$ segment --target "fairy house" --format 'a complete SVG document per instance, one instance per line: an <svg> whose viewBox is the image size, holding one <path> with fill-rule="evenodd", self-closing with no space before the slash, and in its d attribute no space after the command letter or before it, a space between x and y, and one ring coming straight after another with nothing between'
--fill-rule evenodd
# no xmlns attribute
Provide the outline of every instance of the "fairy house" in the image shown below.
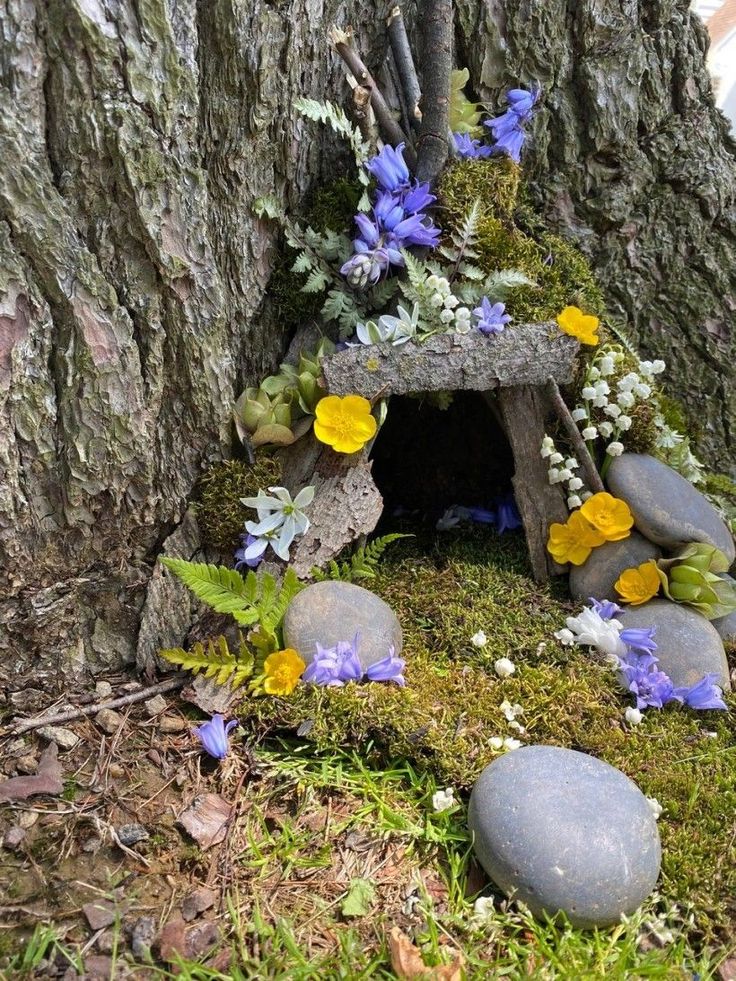
<svg viewBox="0 0 736 981"><path fill-rule="evenodd" d="M375 477L377 461L384 476L403 461L404 451L393 453L381 444L397 404L405 397L452 393L477 400L466 404L450 437L454 467L465 446L464 466L478 475L501 459L508 460L510 480L524 527L534 576L541 582L558 570L545 547L550 522L566 520L567 510L560 486L550 486L540 447L555 400L560 402L557 386L571 383L578 343L549 322L513 326L491 339L478 333L437 335L420 344L355 346L329 356L322 363L324 389L334 395L359 394L372 401L389 398L387 419L371 447L346 457L317 442L312 433L282 451L285 479L294 489L311 483L317 488L310 514L312 525L293 551L292 564L299 575L307 575L313 565L326 563L348 545L375 530L385 504ZM444 461L436 455L411 461L420 480L435 481ZM403 420L405 442L420 441L418 432L411 433L411 415ZM424 446L431 444L432 434L423 433Z"/></svg>

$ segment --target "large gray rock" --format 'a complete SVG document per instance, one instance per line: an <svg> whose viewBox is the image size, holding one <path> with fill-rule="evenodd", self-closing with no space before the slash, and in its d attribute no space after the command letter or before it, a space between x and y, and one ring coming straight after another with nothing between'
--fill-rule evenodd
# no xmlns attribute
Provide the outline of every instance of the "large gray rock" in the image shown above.
<svg viewBox="0 0 736 981"><path fill-rule="evenodd" d="M605 926L618 922L622 914L633 914L654 888L660 870L661 848L655 817L645 796L630 779L614 767L582 753L557 747L536 745L508 752L484 768L471 793L468 817L477 857L489 876L508 895L525 902L535 915L565 913L577 927Z"/></svg>
<svg viewBox="0 0 736 981"><path fill-rule="evenodd" d="M706 673L716 673L719 677L718 684L730 691L729 671L722 640L713 624L694 609L662 599L654 599L637 607L627 606L624 612L616 616L625 628L635 628L656 627L655 638L660 669L670 677L676 687L689 686L700 680Z"/></svg>
<svg viewBox="0 0 736 981"><path fill-rule="evenodd" d="M647 538L664 548L673 549L691 542L705 542L722 550L732 564L736 556L736 547L730 531L714 507L692 484L670 467L650 455L625 453L612 461L607 474L606 482L611 493L627 502L633 514L636 528Z"/></svg>
<svg viewBox="0 0 736 981"><path fill-rule="evenodd" d="M606 543L593 549L590 556L582 566L571 566L569 581L572 597L579 600L586 600L590 597L613 600L619 599L614 585L624 570L637 566L651 559L661 558L661 549L636 532L632 532L629 537L620 541Z"/></svg>
<svg viewBox="0 0 736 981"><path fill-rule="evenodd" d="M363 587L340 581L325 581L309 585L293 599L286 611L283 627L285 646L296 649L308 665L313 660L318 642L322 647L334 647L338 642L352 640L357 631L360 635L358 653L364 669L385 657L390 646L394 646L396 655L400 654L403 644L402 630L396 615L382 599Z"/></svg>

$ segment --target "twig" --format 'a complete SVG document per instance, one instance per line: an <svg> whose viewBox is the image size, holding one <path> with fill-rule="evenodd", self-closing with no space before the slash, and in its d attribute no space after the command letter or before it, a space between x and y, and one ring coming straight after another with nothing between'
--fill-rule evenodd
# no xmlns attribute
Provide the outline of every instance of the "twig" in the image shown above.
<svg viewBox="0 0 736 981"><path fill-rule="evenodd" d="M58 713L40 718L25 720L6 730L4 734L16 736L25 732L39 728L43 726L73 721L96 713L103 709L115 709L147 699L153 695L160 694L178 689L184 686L189 679L189 675L180 675L175 677L121 697L108 702L99 702L76 709Z"/></svg>
<svg viewBox="0 0 736 981"><path fill-rule="evenodd" d="M562 397L557 384L553 378L549 377L547 381L547 389L555 412L566 431L569 438L580 460L590 490L597 492L605 491L604 485L599 473L586 444L569 410Z"/></svg>
<svg viewBox="0 0 736 981"><path fill-rule="evenodd" d="M370 103L371 99L371 93L369 89L361 85L356 85L352 90L353 114L363 140L375 151L377 140L377 133L373 114Z"/></svg>
<svg viewBox="0 0 736 981"><path fill-rule="evenodd" d="M387 20L388 36L407 108L407 116L412 127L418 131L420 127L422 114L419 105L421 97L421 91L403 17L400 7L396 6L391 11Z"/></svg>
<svg viewBox="0 0 736 981"><path fill-rule="evenodd" d="M413 170L416 165L416 156L405 133L394 118L376 82L356 51L349 45L350 35L333 25L329 32L329 37L337 52L358 83L371 91L371 102L378 124L391 144L396 145L403 142L407 144L404 156L409 167Z"/></svg>
<svg viewBox="0 0 736 981"><path fill-rule="evenodd" d="M452 63L453 15L452 0L424 0L420 5L420 17L422 44L422 64L427 66L424 75L424 89L421 100L422 119L419 138L417 143L418 155L416 174L418 180L432 183L437 179L446 163L449 155L449 106Z"/></svg>

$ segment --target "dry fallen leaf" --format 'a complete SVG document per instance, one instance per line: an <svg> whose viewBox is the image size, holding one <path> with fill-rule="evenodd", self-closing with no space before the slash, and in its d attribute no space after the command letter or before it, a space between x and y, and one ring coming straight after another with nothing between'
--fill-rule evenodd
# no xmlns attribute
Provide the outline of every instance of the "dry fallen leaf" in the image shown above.
<svg viewBox="0 0 736 981"><path fill-rule="evenodd" d="M40 758L36 775L11 778L0 783L0 801L15 800L22 800L37 794L59 795L63 792L62 770L58 760L58 746L52 742L46 748Z"/></svg>
<svg viewBox="0 0 736 981"><path fill-rule="evenodd" d="M416 978L430 978L434 981L461 981L463 975L464 957L459 952L449 965L439 965L432 967L425 965L422 959L420 950L413 943L399 928L395 927L389 933L389 945L392 967L400 981L412 981Z"/></svg>
<svg viewBox="0 0 736 981"><path fill-rule="evenodd" d="M225 800L216 794L207 793L197 796L178 818L178 822L198 843L203 850L223 841L226 835L227 823L231 816L232 808Z"/></svg>

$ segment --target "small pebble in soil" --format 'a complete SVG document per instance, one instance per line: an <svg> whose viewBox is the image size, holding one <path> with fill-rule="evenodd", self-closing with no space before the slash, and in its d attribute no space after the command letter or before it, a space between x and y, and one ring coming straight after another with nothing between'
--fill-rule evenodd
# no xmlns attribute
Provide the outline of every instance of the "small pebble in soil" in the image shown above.
<svg viewBox="0 0 736 981"><path fill-rule="evenodd" d="M711 544L723 551L731 564L736 557L736 548L733 537L722 518L706 497L687 480L673 469L655 458L646 454L625 453L611 462L607 475L607 484L611 494L626 501L633 514L636 528L649 540L665 548L672 549L690 542L703 542Z"/></svg>
<svg viewBox="0 0 736 981"><path fill-rule="evenodd" d="M166 711L168 704L165 698L160 693L152 698L144 702L144 707L146 712L149 717L154 717Z"/></svg>
<svg viewBox="0 0 736 981"><path fill-rule="evenodd" d="M59 748L67 751L73 749L79 741L79 737L71 730L66 728L48 725L41 727L37 730L39 735L50 742L55 742Z"/></svg>
<svg viewBox="0 0 736 981"><path fill-rule="evenodd" d="M95 721L103 730L107 735L113 735L120 729L124 722L123 716L111 709L102 708L95 716Z"/></svg>
<svg viewBox="0 0 736 981"><path fill-rule="evenodd" d="M118 911L115 905L109 901L100 899L89 903L82 907L82 911L91 929L95 931L111 926L115 921L118 915Z"/></svg>
<svg viewBox="0 0 736 981"><path fill-rule="evenodd" d="M625 628L635 628L656 627L655 640L657 647L658 667L668 675L676 686L690 686L702 679L705 674L714 673L719 677L717 683L729 691L731 686L728 673L728 667L723 643L714 625L696 611L680 604L676 604L664 599L655 599L636 607L627 606L617 618Z"/></svg>
<svg viewBox="0 0 736 981"><path fill-rule="evenodd" d="M174 734L182 732L189 728L189 724L186 719L177 716L165 715L159 719L158 726L159 731L165 734Z"/></svg>
<svg viewBox="0 0 736 981"><path fill-rule="evenodd" d="M358 652L363 669L385 657L392 644L398 657L403 647L402 630L395 613L382 599L363 587L340 581L326 581L312 584L300 592L291 602L286 612L283 625L285 646L296 649L308 664L313 660L318 642L322 647L334 647L339 641L351 641L356 633L360 634Z"/></svg>
<svg viewBox="0 0 736 981"><path fill-rule="evenodd" d="M476 855L489 876L506 894L525 902L536 916L564 912L576 927L606 926L619 922L622 914L631 915L653 890L659 874L661 853L657 824L646 797L628 777L613 767L583 753L558 747L537 745L524 747L500 757L484 769L472 790L468 815Z"/></svg>
<svg viewBox="0 0 736 981"><path fill-rule="evenodd" d="M113 693L112 685L106 681L98 681L95 686L95 694L98 699L103 699L110 698Z"/></svg>
<svg viewBox="0 0 736 981"><path fill-rule="evenodd" d="M213 906L217 897L214 891L205 887L201 887L186 896L182 903L181 910L182 916L185 921L190 921L196 918L200 914Z"/></svg>
<svg viewBox="0 0 736 981"><path fill-rule="evenodd" d="M143 916L138 919L134 925L131 932L131 949L134 956L142 960L148 959L157 933L156 922L152 916Z"/></svg>
<svg viewBox="0 0 736 981"><path fill-rule="evenodd" d="M132 823L119 826L115 830L120 842L128 848L142 841L147 840L150 836L145 827L138 823Z"/></svg>
<svg viewBox="0 0 736 981"><path fill-rule="evenodd" d="M3 847L9 850L17 850L26 836L26 832L22 827L14 826L7 831L3 837L2 842Z"/></svg>

